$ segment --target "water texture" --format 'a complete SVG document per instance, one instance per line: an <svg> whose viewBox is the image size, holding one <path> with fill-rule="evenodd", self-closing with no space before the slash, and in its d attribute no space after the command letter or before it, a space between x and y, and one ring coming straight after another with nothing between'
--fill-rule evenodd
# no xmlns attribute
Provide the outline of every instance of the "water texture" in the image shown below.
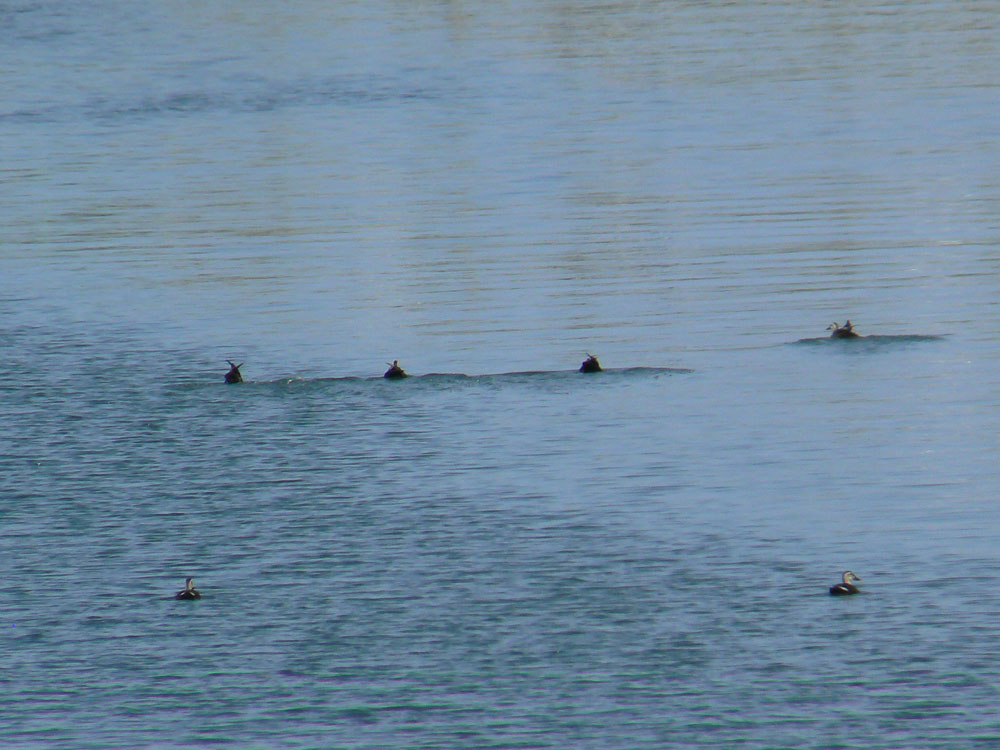
<svg viewBox="0 0 1000 750"><path fill-rule="evenodd" d="M1000 192L1000 31L994 5L986 2L454 3L51 3L0 0L0 741L7 748L982 748L1000 745L998 615ZM826 591L849 568L863 577L861 596L831 598ZM862 339L831 340L825 327L849 317ZM204 595L197 602L172 599L188 575ZM224 385L227 359L244 363L242 385ZM394 358L412 375L398 382L380 377ZM600 357L604 373L576 372L588 352Z"/></svg>

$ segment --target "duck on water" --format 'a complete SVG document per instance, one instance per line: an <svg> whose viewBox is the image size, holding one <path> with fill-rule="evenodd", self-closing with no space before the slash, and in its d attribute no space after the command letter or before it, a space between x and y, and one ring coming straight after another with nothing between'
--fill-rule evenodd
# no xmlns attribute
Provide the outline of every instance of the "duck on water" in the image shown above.
<svg viewBox="0 0 1000 750"><path fill-rule="evenodd" d="M847 320L843 326L839 326L838 322L834 322L826 329L832 331L831 338L842 339L857 338L861 337L853 330L853 326L850 320Z"/></svg>
<svg viewBox="0 0 1000 750"><path fill-rule="evenodd" d="M225 375L225 382L228 384L239 383L243 382L242 376L240 370L244 363L236 364L229 360L226 360L231 368Z"/></svg>
<svg viewBox="0 0 1000 750"><path fill-rule="evenodd" d="M199 591L194 588L193 577L187 577L185 583L185 588L177 592L174 598L180 600L200 599L201 595Z"/></svg>
<svg viewBox="0 0 1000 750"><path fill-rule="evenodd" d="M384 374L384 378L393 379L399 379L407 377L407 373L398 365L398 360L394 360L387 371Z"/></svg>
<svg viewBox="0 0 1000 750"><path fill-rule="evenodd" d="M578 372L586 373L601 372L602 368L596 356L588 353L587 358L581 365Z"/></svg>
<svg viewBox="0 0 1000 750"><path fill-rule="evenodd" d="M830 595L838 596L847 595L851 595L860 593L859 589L853 582L860 582L863 580L852 571L845 571L842 575L842 582L829 588Z"/></svg>

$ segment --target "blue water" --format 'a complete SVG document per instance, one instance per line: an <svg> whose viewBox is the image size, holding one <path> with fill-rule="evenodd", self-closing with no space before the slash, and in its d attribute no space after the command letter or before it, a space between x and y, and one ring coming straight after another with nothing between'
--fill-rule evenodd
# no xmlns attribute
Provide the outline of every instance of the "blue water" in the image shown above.
<svg viewBox="0 0 1000 750"><path fill-rule="evenodd" d="M957 748L1000 747L999 560L1000 196L1000 22L989 2L429 3L59 3L0 1L0 743L9 748ZM849 568L863 577L862 596L833 598L826 591ZM848 317L863 339L830 340L825 327ZM204 596L195 602L172 599L188 575ZM242 385L224 385L227 359L244 363ZM576 372L588 351L602 359L604 373ZM412 375L398 382L380 376L394 358Z"/></svg>

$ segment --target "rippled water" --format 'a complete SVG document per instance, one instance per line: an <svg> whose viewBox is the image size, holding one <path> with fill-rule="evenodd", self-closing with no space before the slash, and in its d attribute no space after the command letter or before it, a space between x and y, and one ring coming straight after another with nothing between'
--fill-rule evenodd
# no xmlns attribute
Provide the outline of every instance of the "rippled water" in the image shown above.
<svg viewBox="0 0 1000 750"><path fill-rule="evenodd" d="M5 747L464 748L960 748L999 744L997 482L1000 123L1000 37L994 5L985 2L529 3L174 3L154 8L108 1L82 5L0 1L0 545L0 737ZM826 591L848 567L863 577L861 597L833 598ZM849 316L864 339L830 340L823 329ZM226 358L245 363L243 385L223 385ZM186 575L195 577L201 601L174 601ZM588 351L601 357L604 373L576 372ZM398 382L380 376L394 358L412 375Z"/></svg>

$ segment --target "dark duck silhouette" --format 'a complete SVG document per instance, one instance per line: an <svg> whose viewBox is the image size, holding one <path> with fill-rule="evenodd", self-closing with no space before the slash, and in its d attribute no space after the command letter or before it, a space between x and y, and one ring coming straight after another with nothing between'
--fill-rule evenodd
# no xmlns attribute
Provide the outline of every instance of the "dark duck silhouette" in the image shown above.
<svg viewBox="0 0 1000 750"><path fill-rule="evenodd" d="M843 339L856 338L860 336L853 330L853 326L850 320L847 320L842 328L837 322L832 323L827 329L832 331L831 338Z"/></svg>
<svg viewBox="0 0 1000 750"><path fill-rule="evenodd" d="M384 377L390 379L399 379L407 377L407 373L398 365L398 360L394 360L387 371L384 373Z"/></svg>
<svg viewBox="0 0 1000 750"><path fill-rule="evenodd" d="M855 581L861 582L863 580L852 571L845 571L842 575L842 582L829 588L829 594L836 596L857 594L861 591L852 583Z"/></svg>
<svg viewBox="0 0 1000 750"><path fill-rule="evenodd" d="M225 360L232 367L225 375L225 382L228 384L239 383L243 382L243 379L240 370L244 363L236 364L229 360Z"/></svg>
<svg viewBox="0 0 1000 750"><path fill-rule="evenodd" d="M581 365L578 372L586 373L601 372L602 368L596 356L588 353L587 358Z"/></svg>
<svg viewBox="0 0 1000 750"><path fill-rule="evenodd" d="M175 598L179 600L200 599L202 594L194 588L193 578L187 577L185 583L185 588L176 593Z"/></svg>

